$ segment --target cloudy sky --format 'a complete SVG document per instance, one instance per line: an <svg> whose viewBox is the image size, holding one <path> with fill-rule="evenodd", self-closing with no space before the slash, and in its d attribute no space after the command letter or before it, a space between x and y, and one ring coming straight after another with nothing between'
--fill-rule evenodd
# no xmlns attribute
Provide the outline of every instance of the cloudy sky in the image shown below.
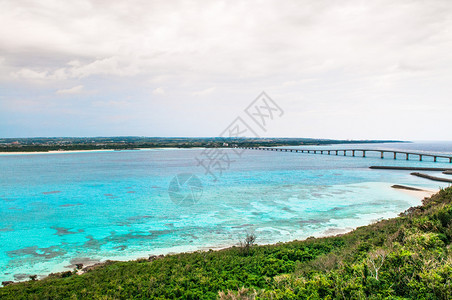
<svg viewBox="0 0 452 300"><path fill-rule="evenodd" d="M257 132L262 136L361 139L452 140L452 0L423 0L331 1L309 0L261 1L73 0L0 0L0 137L141 135L148 136L218 136L264 90L284 111L284 115L268 123L267 132Z"/></svg>

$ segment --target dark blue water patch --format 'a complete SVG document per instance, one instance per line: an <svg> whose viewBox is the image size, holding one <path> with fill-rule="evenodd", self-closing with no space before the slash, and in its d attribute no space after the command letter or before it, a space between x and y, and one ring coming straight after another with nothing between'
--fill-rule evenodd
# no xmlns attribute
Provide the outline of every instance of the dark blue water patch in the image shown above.
<svg viewBox="0 0 452 300"><path fill-rule="evenodd" d="M148 215L143 215L141 216L133 216L129 217L125 220L123 220L116 222L117 225L122 226L127 226L129 227L135 224L141 224L146 223L148 219L156 218L154 216Z"/></svg>
<svg viewBox="0 0 452 300"><path fill-rule="evenodd" d="M194 239L189 241L193 242L193 240L198 240L199 238L199 237L193 234L188 233L183 235L185 236L183 237L189 237L191 238Z"/></svg>
<svg viewBox="0 0 452 300"><path fill-rule="evenodd" d="M40 248L37 246L29 246L31 247L27 247L19 249L8 251L6 252L8 256L9 257L13 258L20 257L29 256L37 258L42 258L49 259L65 255L66 251L57 246L52 246L44 248Z"/></svg>
<svg viewBox="0 0 452 300"><path fill-rule="evenodd" d="M17 211L22 211L23 209L24 208L12 207L7 208L10 210Z"/></svg>
<svg viewBox="0 0 452 300"><path fill-rule="evenodd" d="M45 195L57 194L63 192L61 191L55 190L57 191L53 191L43 192L41 193Z"/></svg>
<svg viewBox="0 0 452 300"><path fill-rule="evenodd" d="M134 216L127 218L127 220L137 222L135 221L139 221L145 219L150 219L154 217L150 215L143 215L141 216Z"/></svg>
<svg viewBox="0 0 452 300"><path fill-rule="evenodd" d="M2 201L8 202L12 202L16 201L16 199L8 198L0 198Z"/></svg>
<svg viewBox="0 0 452 300"><path fill-rule="evenodd" d="M82 245L82 247L87 248L93 250L100 250L101 246L105 245L108 242L104 241L95 239L92 235L88 235L84 237L89 240Z"/></svg>
<svg viewBox="0 0 452 300"><path fill-rule="evenodd" d="M312 196L318 198L316 199L325 197L329 196L327 194L323 194L314 192L315 193L311 193Z"/></svg>
<svg viewBox="0 0 452 300"><path fill-rule="evenodd" d="M170 234L174 232L174 230L148 230L148 231L151 235L155 237L165 235Z"/></svg>
<svg viewBox="0 0 452 300"><path fill-rule="evenodd" d="M18 281L22 281L26 279L29 279L31 275L32 274L19 273L18 274L14 274L14 280Z"/></svg>
<svg viewBox="0 0 452 300"><path fill-rule="evenodd" d="M297 213L297 212L293 210L288 207L283 207L282 210L283 210L290 213Z"/></svg>
<svg viewBox="0 0 452 300"><path fill-rule="evenodd" d="M118 251L123 251L127 249L129 247L126 245L119 245L112 248Z"/></svg>
<svg viewBox="0 0 452 300"><path fill-rule="evenodd" d="M55 235L61 236L73 234L83 233L84 231L84 229L79 229L76 231L72 231L71 232L72 228L59 227L55 227L53 226L49 228L56 230L57 232L56 231Z"/></svg>
<svg viewBox="0 0 452 300"><path fill-rule="evenodd" d="M84 237L89 240L83 244L83 248L88 248L92 250L99 250L103 246L110 243L117 245L122 245L126 244L131 240L143 240L141 241L150 240L155 240L162 236L172 234L175 230L150 230L146 232L144 231L132 231L128 233L119 234L115 232L111 232L109 236L103 238L97 239L90 235Z"/></svg>
<svg viewBox="0 0 452 300"><path fill-rule="evenodd" d="M81 203L68 203L66 204L59 205L59 207L64 207L62 208L67 207L71 207L84 205Z"/></svg>
<svg viewBox="0 0 452 300"><path fill-rule="evenodd" d="M350 191L342 190L334 190L336 191L332 191L329 193L337 195L345 194Z"/></svg>

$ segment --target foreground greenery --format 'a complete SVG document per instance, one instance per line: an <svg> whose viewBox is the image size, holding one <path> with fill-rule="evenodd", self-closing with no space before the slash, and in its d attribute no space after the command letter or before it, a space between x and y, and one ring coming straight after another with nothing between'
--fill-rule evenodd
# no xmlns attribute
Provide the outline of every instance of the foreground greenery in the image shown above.
<svg viewBox="0 0 452 300"><path fill-rule="evenodd" d="M425 200L423 206L409 209L399 217L359 228L352 232L341 236L263 246L249 247L245 245L224 250L171 255L159 259L128 262L111 262L89 271L83 275L75 275L70 272L49 277L43 280L10 285L0 289L0 299L112 299L141 298L172 299L176 298L193 299L308 299L452 299L452 258L450 246L452 241L452 187L440 191L437 195Z"/></svg>

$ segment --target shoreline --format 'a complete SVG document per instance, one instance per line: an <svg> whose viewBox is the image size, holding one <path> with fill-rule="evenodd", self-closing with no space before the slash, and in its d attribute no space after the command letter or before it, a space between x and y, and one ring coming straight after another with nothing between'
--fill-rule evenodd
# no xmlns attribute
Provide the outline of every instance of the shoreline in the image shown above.
<svg viewBox="0 0 452 300"><path fill-rule="evenodd" d="M425 187L420 188L416 188L408 186L396 185L394 185L390 187L403 193L411 195L417 197L421 198L421 200L425 198L430 197L439 192L439 189L434 190L423 188Z"/></svg>
<svg viewBox="0 0 452 300"><path fill-rule="evenodd" d="M113 149L94 149L92 150L65 150L61 151L59 150L43 151L23 152L0 152L0 156L3 155L25 155L44 154L56 154L71 153L75 153L94 152L108 152L117 151Z"/></svg>
<svg viewBox="0 0 452 300"><path fill-rule="evenodd" d="M136 252L129 255L105 257L98 257L94 256L90 257L74 257L66 261L54 265L48 272L42 273L29 273L19 274L23 277L13 282L20 282L27 281L30 275L37 275L38 279L43 279L48 277L52 274L58 274L74 270L77 264L83 263L82 269L78 270L77 274L81 275L94 267L101 266L112 261L128 262L140 260L151 260L160 258L169 255L174 255L186 253L194 253L200 251L204 252L210 250L219 251L238 246L238 242L234 243L229 243L213 245L201 245L197 246L189 245L183 245L157 249ZM344 227L335 227L333 226L325 228L309 237L298 238L294 237L289 240L274 242L265 242L257 245L272 245L296 241L303 241L312 238L321 238L332 237L349 233L362 226L367 226L384 219L390 219L395 217L380 217L382 218L369 219L367 224L352 227L348 226ZM394 186L388 185L388 188L410 196L420 201L437 193L439 190L434 191L423 187L414 188L407 186L399 186L395 189ZM413 207L418 205L414 205L410 207Z"/></svg>
<svg viewBox="0 0 452 300"><path fill-rule="evenodd" d="M115 152L134 151L138 151L143 150L141 151L156 150L183 150L188 149L186 150L195 149L204 149L203 147L181 148L177 148L163 147L157 148L144 148L122 149L103 149L81 150L57 150L45 151L23 152L0 152L0 156L5 155L3 156L18 155L26 155L49 154L62 154L79 153L104 152Z"/></svg>
<svg viewBox="0 0 452 300"><path fill-rule="evenodd" d="M201 245L197 246L183 245L144 251L136 252L134 254L121 256L103 257L98 258L94 257L75 257L69 261L55 265L51 272L43 274L37 274L39 279L47 278L51 274L57 274L72 271L76 268L76 264L83 263L83 268L77 271L78 276L94 268L100 267L112 261L129 262L141 260L148 260L150 261L164 257L168 255L174 255L188 253L203 252L211 250L216 251L220 251L238 246L238 242L236 243L211 245ZM369 220L368 224L352 227L328 227L309 237L295 238L286 241L272 242L264 242L261 244L255 244L260 246L271 245L296 241L304 241L311 238L323 238L332 237L349 233L362 226L367 226L384 219L392 219L382 217L377 219ZM403 188L394 188L389 185L388 188L407 194L420 201L437 193L439 190L433 191L422 187L417 190L411 190ZM23 281L29 280L27 276ZM14 281L15 282L22 282L22 280Z"/></svg>

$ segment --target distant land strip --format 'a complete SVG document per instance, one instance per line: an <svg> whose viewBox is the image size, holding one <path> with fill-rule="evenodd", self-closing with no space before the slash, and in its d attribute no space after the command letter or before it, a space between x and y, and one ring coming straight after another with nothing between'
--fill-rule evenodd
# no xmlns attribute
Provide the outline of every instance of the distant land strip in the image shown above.
<svg viewBox="0 0 452 300"><path fill-rule="evenodd" d="M447 182L452 183L452 179L447 178L437 177L429 175L416 172L411 173L411 175L412 175L423 178L429 179L434 181Z"/></svg>
<svg viewBox="0 0 452 300"><path fill-rule="evenodd" d="M397 189L401 189L415 191L426 191L426 190L413 187L401 185L393 185L390 187Z"/></svg>
<svg viewBox="0 0 452 300"><path fill-rule="evenodd" d="M241 147L267 147L290 146L305 146L307 145L316 146L338 144L363 144L380 143L403 142L394 140L337 140L323 139L301 138L276 138L208 137L134 137L90 137L78 138L74 137L32 138L0 138L0 152L38 152L61 151L94 150L128 150L146 148L208 148Z"/></svg>

